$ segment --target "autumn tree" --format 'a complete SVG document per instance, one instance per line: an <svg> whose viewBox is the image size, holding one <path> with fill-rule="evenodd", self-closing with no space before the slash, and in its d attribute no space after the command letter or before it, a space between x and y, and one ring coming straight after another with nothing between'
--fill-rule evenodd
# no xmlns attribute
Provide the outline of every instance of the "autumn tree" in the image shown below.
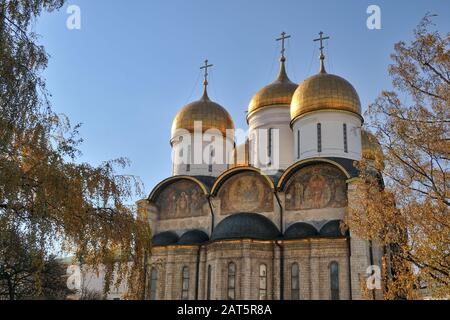
<svg viewBox="0 0 450 320"><path fill-rule="evenodd" d="M32 32L33 23L42 11L50 11L58 9L64 4L65 0L0 0L0 230L21 230L24 241L32 244L29 254L47 256L56 248L75 253L79 261L94 267L104 265L107 271L105 292L109 291L114 272L119 274L118 281L128 280L131 298L137 298L143 282L143 261L150 242L150 232L148 224L137 219L134 208L127 204L140 190L141 183L134 177L117 173L129 164L126 159L107 161L98 167L79 162L79 145L82 141L78 134L79 126L72 126L67 118L54 112L50 102L50 97L41 74L47 65L48 58L44 48L37 43L37 35ZM42 265L34 271L36 275L43 270Z"/></svg>
<svg viewBox="0 0 450 320"><path fill-rule="evenodd" d="M30 298L37 299L64 299L69 295L75 293L67 288L66 266L53 255L46 255L45 252L39 252L33 249L34 245L30 240L23 236L21 231L17 230L6 230L2 229L0 232L0 299L6 299L13 300Z"/></svg>
<svg viewBox="0 0 450 320"><path fill-rule="evenodd" d="M399 298L413 299L419 297L418 290L424 288L435 297L450 297L450 261L449 170L450 148L449 138L450 64L450 34L442 35L433 28L432 15L427 14L414 31L414 39L409 43L401 41L395 45L395 52L391 55L393 62L389 67L389 73L393 80L393 91L383 91L380 96L368 109L368 122L383 150L384 159L377 159L378 165L366 160L359 162L361 177L358 183L357 205L350 209L349 223L354 232L365 239L377 241L390 253L385 259L386 266L391 266L386 273L385 298ZM382 170L385 187L374 173L374 169Z"/></svg>

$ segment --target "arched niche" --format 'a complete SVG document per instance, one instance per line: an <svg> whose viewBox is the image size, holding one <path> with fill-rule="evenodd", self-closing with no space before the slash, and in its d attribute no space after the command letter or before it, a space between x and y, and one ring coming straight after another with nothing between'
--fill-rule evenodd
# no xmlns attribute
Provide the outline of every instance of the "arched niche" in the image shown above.
<svg viewBox="0 0 450 320"><path fill-rule="evenodd" d="M159 220L177 219L184 218L204 216L209 214L207 195L206 189L201 182L189 177L190 178L176 178L165 181L156 187L148 199L158 208L159 216Z"/></svg>
<svg viewBox="0 0 450 320"><path fill-rule="evenodd" d="M273 195L273 182L272 184L269 177L265 176L256 170L239 170L231 173L227 176L222 177L220 184L216 191L217 196L220 200L221 212L222 215L226 215L238 212L271 212L274 210Z"/></svg>
<svg viewBox="0 0 450 320"><path fill-rule="evenodd" d="M286 210L291 211L329 208L342 208L347 206L347 186L346 181L348 178L341 169L332 164L324 162L315 162L299 168L294 172L290 176L284 185L286 200Z"/></svg>

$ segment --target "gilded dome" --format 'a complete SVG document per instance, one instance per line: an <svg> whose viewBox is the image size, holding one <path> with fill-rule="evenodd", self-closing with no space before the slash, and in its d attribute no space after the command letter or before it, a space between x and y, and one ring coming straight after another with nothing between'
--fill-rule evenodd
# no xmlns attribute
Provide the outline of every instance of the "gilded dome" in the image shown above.
<svg viewBox="0 0 450 320"><path fill-rule="evenodd" d="M365 159L370 160L382 162L384 158L383 153L381 146L375 136L371 133L365 130L361 130L362 153L362 157Z"/></svg>
<svg viewBox="0 0 450 320"><path fill-rule="evenodd" d="M322 66L320 73L304 80L296 90L293 96L291 104L291 120L293 122L304 114L314 111L327 110L335 110L346 111L354 113L361 117L361 106L359 97L353 86L345 79L336 75L326 73Z"/></svg>
<svg viewBox="0 0 450 320"><path fill-rule="evenodd" d="M290 105L294 93L298 86L289 79L286 73L285 66L285 60L283 56L281 60L280 70L276 80L272 83L266 86L256 93L253 97L248 107L247 119L258 110L269 106L278 105Z"/></svg>
<svg viewBox="0 0 450 320"><path fill-rule="evenodd" d="M202 121L202 130L204 132L210 129L218 129L226 137L226 130L230 129L234 130L234 124L232 119L228 112L220 105L210 100L205 90L201 99L188 104L179 111L175 117L172 126L172 138L174 138L177 130L180 129L185 129L192 133L194 132L194 121Z"/></svg>

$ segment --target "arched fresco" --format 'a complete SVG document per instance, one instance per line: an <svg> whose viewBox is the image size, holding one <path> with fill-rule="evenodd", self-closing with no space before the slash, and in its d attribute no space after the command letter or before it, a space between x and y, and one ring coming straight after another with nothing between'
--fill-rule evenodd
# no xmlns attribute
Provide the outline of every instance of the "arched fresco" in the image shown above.
<svg viewBox="0 0 450 320"><path fill-rule="evenodd" d="M347 206L347 194L346 177L342 171L330 164L321 163L323 164L316 164L305 167L296 172L289 180L286 185L286 210L302 210L326 208L326 207L339 208Z"/></svg>
<svg viewBox="0 0 450 320"><path fill-rule="evenodd" d="M263 176L256 172L246 171L235 175L226 180L219 190L218 195L221 201L221 214L227 214L239 212L268 212L273 211L273 195L272 190Z"/></svg>
<svg viewBox="0 0 450 320"><path fill-rule="evenodd" d="M202 216L208 214L208 208L207 199L204 193L198 184L192 181L182 179L184 180L178 180L166 186L159 194L155 202L160 214L159 219L162 220L184 218Z"/></svg>

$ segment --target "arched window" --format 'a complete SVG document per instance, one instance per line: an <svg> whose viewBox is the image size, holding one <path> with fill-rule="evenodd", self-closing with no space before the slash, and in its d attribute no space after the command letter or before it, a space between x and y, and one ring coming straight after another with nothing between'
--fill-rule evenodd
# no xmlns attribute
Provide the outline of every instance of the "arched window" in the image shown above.
<svg viewBox="0 0 450 320"><path fill-rule="evenodd" d="M236 275L236 266L232 261L228 266L228 291L227 289L228 300L234 300L235 298Z"/></svg>
<svg viewBox="0 0 450 320"><path fill-rule="evenodd" d="M182 270L182 286L181 299L184 300L188 300L189 298L189 269L186 265Z"/></svg>
<svg viewBox="0 0 450 320"><path fill-rule="evenodd" d="M299 267L297 263L293 263L291 267L291 299L294 300L299 300L300 298L300 290Z"/></svg>
<svg viewBox="0 0 450 320"><path fill-rule="evenodd" d="M347 153L348 153L348 145L347 130L347 126L344 122L343 127L343 134L344 148L344 152Z"/></svg>
<svg viewBox="0 0 450 320"><path fill-rule="evenodd" d="M322 136L321 123L318 123L317 126L317 148L318 152L322 152Z"/></svg>
<svg viewBox="0 0 450 320"><path fill-rule="evenodd" d="M301 154L300 151L300 130L298 130L297 133L297 159L300 159Z"/></svg>
<svg viewBox="0 0 450 320"><path fill-rule="evenodd" d="M211 146L210 145L209 160L208 171L211 172L212 172L212 167L213 159L215 155L215 149Z"/></svg>
<svg viewBox="0 0 450 320"><path fill-rule="evenodd" d="M156 300L157 294L157 282L158 272L156 268L152 268L151 270L151 274L150 291L150 300Z"/></svg>
<svg viewBox="0 0 450 320"><path fill-rule="evenodd" d="M271 128L269 128L268 133L268 151L267 149L268 157L268 161L269 159L268 165L270 166L272 163L272 159L273 141L273 129Z"/></svg>
<svg viewBox="0 0 450 320"><path fill-rule="evenodd" d="M330 265L330 284L331 296L331 300L339 300L339 267L337 262L332 262Z"/></svg>
<svg viewBox="0 0 450 320"><path fill-rule="evenodd" d="M265 264L261 264L259 270L259 299L262 300L266 300L267 298L267 267Z"/></svg>
<svg viewBox="0 0 450 320"><path fill-rule="evenodd" d="M188 153L187 157L188 157L186 166L186 170L188 173L191 169L191 157L192 159L191 151L191 147L189 144L188 149Z"/></svg>
<svg viewBox="0 0 450 320"><path fill-rule="evenodd" d="M211 265L208 265L207 276L207 300L211 300L212 280L212 269Z"/></svg>

